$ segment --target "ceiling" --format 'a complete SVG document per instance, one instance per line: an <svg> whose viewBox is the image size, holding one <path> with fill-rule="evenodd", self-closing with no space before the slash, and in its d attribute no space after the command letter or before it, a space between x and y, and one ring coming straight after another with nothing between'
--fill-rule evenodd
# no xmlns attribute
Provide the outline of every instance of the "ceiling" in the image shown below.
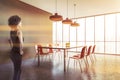
<svg viewBox="0 0 120 80"><path fill-rule="evenodd" d="M95 15L103 14L108 13L116 12L120 12L120 0L68 0L68 9L67 8L67 0L19 0L21 1L36 7L51 13L54 14L56 12L61 15L64 17L62 18L70 17L68 18L81 17ZM75 8L75 14L74 16L74 7ZM76 5L76 7L75 7L74 6L75 3ZM67 16L67 11L68 11L68 15ZM55 6L57 5L57 7ZM57 1L57 4L56 3Z"/></svg>

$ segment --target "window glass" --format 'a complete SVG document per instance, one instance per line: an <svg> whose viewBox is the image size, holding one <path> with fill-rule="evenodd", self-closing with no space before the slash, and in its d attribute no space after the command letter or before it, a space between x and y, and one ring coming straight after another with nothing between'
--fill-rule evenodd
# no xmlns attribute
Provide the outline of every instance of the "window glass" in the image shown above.
<svg viewBox="0 0 120 80"><path fill-rule="evenodd" d="M105 53L115 54L115 42L106 42L105 45Z"/></svg>
<svg viewBox="0 0 120 80"><path fill-rule="evenodd" d="M96 43L96 47L95 52L98 53L104 53L104 42L96 42L95 45Z"/></svg>
<svg viewBox="0 0 120 80"><path fill-rule="evenodd" d="M105 18L105 40L108 41L115 41L115 14L109 14L111 15L106 15Z"/></svg>
<svg viewBox="0 0 120 80"><path fill-rule="evenodd" d="M53 37L51 38L53 38L53 42L56 42L56 35L57 37L56 33L57 29L56 31L56 25L55 27L56 23L54 21L53 24L53 30L52 28L53 32L52 30Z"/></svg>
<svg viewBox="0 0 120 80"><path fill-rule="evenodd" d="M78 27L70 27L70 42L73 41L71 42L75 41L76 43L76 28Z"/></svg>
<svg viewBox="0 0 120 80"><path fill-rule="evenodd" d="M102 53L117 54L115 53L120 54L120 49L119 51L120 43L120 22L119 24L120 18L120 13L116 13L118 14L109 14L98 16L89 17L77 19L77 22L81 25L78 27L72 27L69 25L65 25L61 23L63 22L53 22L53 43L58 43L62 46L66 46L64 45L68 42L70 42L70 46L72 47L79 46L84 46L84 45L88 46L92 45L93 47L94 43L96 45L96 49L95 49L97 53ZM80 50L78 49L73 49L74 51L76 50Z"/></svg>
<svg viewBox="0 0 120 80"><path fill-rule="evenodd" d="M67 41L65 42L69 41L70 31L69 27L70 29L69 25L63 25L63 32L61 34L63 33L64 34L63 37L63 41ZM59 28L59 30L60 30L60 29Z"/></svg>
<svg viewBox="0 0 120 80"><path fill-rule="evenodd" d="M81 19L78 19L78 21L80 24L79 28L78 26L77 29L77 41L85 41L85 18Z"/></svg>
<svg viewBox="0 0 120 80"><path fill-rule="evenodd" d="M116 47L117 51L117 54L120 54L120 42L117 42L117 49Z"/></svg>
<svg viewBox="0 0 120 80"><path fill-rule="evenodd" d="M57 37L57 41L62 41L62 36L63 30L62 29L63 27L61 22L57 22L56 31L57 29L56 33Z"/></svg>
<svg viewBox="0 0 120 80"><path fill-rule="evenodd" d="M95 19L95 41L104 41L104 16L96 16Z"/></svg>
<svg viewBox="0 0 120 80"><path fill-rule="evenodd" d="M86 41L94 41L94 17L88 17L90 18L86 18Z"/></svg>
<svg viewBox="0 0 120 80"><path fill-rule="evenodd" d="M120 13L118 13L117 16L117 41L120 41Z"/></svg>

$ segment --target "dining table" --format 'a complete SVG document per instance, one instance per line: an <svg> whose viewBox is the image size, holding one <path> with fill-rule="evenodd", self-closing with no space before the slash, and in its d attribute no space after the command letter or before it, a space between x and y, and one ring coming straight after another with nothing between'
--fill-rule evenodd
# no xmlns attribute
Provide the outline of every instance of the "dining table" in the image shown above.
<svg viewBox="0 0 120 80"><path fill-rule="evenodd" d="M63 60L64 58L63 63L64 72L66 72L66 58L67 54L66 54L69 49L72 49L84 47L82 46L69 47L63 47L51 46L53 47L46 46L42 46L42 49L47 49L51 48L52 49L56 49L63 50L63 54L64 52L63 57L64 57ZM40 63L40 58L39 57L40 55L38 53L38 67Z"/></svg>

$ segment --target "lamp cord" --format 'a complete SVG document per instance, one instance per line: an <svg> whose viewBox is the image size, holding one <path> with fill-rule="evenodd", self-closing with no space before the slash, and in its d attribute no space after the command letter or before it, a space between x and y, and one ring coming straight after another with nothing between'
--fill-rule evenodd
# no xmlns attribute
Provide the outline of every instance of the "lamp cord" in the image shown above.
<svg viewBox="0 0 120 80"><path fill-rule="evenodd" d="M68 0L67 1L67 18L68 16Z"/></svg>
<svg viewBox="0 0 120 80"><path fill-rule="evenodd" d="M55 11L57 14L57 0L55 0Z"/></svg>
<svg viewBox="0 0 120 80"><path fill-rule="evenodd" d="M74 19L76 16L75 17L76 12L76 4L74 4Z"/></svg>

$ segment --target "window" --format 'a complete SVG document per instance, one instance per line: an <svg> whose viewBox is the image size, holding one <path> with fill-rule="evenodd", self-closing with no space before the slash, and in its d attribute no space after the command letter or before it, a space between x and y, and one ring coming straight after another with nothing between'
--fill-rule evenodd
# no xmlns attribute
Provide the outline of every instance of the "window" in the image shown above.
<svg viewBox="0 0 120 80"><path fill-rule="evenodd" d="M104 16L96 16L95 19L95 41L100 42L100 41L104 41Z"/></svg>
<svg viewBox="0 0 120 80"><path fill-rule="evenodd" d="M120 18L120 13L116 13L114 14L107 14L101 15L97 16L99 15L89 17L81 18L77 19L77 21L80 25L80 27L72 27L69 25L63 25L62 22L53 22L53 43L58 43L63 44L60 46L64 46L66 42L70 42L70 46L75 46L92 45L96 44L96 51L99 53L104 53L108 54L106 53L113 54L120 54L120 49L119 51L120 43L120 22L119 24Z"/></svg>
<svg viewBox="0 0 120 80"><path fill-rule="evenodd" d="M94 17L88 17L90 18L86 18L86 42L93 41L94 43Z"/></svg>

